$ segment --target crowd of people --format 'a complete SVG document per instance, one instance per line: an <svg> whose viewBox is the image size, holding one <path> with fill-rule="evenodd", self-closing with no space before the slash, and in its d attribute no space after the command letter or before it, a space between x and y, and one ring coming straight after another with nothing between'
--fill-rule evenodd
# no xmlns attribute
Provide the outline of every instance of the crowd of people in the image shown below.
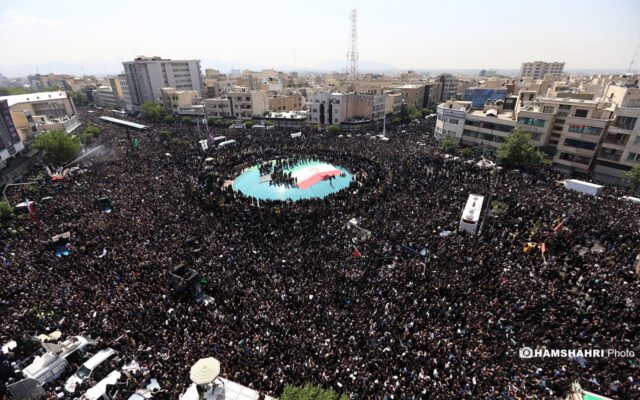
<svg viewBox="0 0 640 400"><path fill-rule="evenodd" d="M306 130L296 139L284 128L255 133L227 128L214 133L236 140L237 146L202 151L192 125L151 123L149 131L130 132L87 115L102 129L98 142L105 147L80 162L81 169L58 181L43 180L34 193L14 188L7 193L13 205L29 195L41 224L36 224L23 213L4 225L0 233L0 343L58 329L68 335L86 334L101 343L112 343L126 358L137 360L161 385L167 398L177 399L189 384L189 367L200 358L212 356L222 361L222 376L276 397L286 385L317 384L359 399L493 399L562 398L576 380L585 388L613 398L640 398L640 349L638 340L640 284L633 265L640 248L640 206L619 200L626 190L607 186L603 196L593 197L566 190L557 182L565 177L547 167L526 173L476 166L476 160L446 158L422 123L388 128L388 141L371 140L363 134L340 135ZM292 202L260 202L258 206L226 185L244 168L261 163L265 172L271 160L317 159L343 166L356 177L350 187L325 198ZM168 272L185 264L206 277L205 290L215 301L203 306L173 294ZM519 349L526 347L554 349L610 349L635 351L636 357L604 358L519 358ZM477 236L456 232L469 193L484 194L488 208ZM57 258L49 245L53 234L71 232L71 254ZM358 258L352 251L354 231L344 223L354 218L372 237L358 245ZM95 200L109 197L114 210L101 213ZM521 250L527 242L545 243L546 252ZM402 248L427 248L429 259L403 252ZM214 158L213 169L202 169L206 157ZM554 233L554 227L570 213L572 217ZM21 378L5 371L3 379L10 381ZM131 137L140 138L139 146L132 148ZM494 203L500 205L500 212L491 212Z"/></svg>

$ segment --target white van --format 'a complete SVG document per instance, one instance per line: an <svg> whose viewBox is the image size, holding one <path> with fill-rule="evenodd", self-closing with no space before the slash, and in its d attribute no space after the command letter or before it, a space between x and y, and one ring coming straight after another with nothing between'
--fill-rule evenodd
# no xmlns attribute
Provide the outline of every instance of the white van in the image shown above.
<svg viewBox="0 0 640 400"><path fill-rule="evenodd" d="M99 351L83 364L78 369L65 383L64 390L68 393L74 393L78 385L90 378L94 370L101 364L118 353L115 349L108 348Z"/></svg>
<svg viewBox="0 0 640 400"><path fill-rule="evenodd" d="M121 371L115 370L108 375L94 386L88 390L85 394L80 397L80 400L99 400L106 393L108 385L113 385L119 380L122 375Z"/></svg>

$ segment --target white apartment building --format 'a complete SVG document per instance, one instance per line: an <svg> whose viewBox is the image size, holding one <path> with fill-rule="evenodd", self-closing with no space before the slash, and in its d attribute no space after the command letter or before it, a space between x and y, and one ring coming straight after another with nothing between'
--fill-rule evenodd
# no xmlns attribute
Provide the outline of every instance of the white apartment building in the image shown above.
<svg viewBox="0 0 640 400"><path fill-rule="evenodd" d="M556 77L562 76L564 68L565 62L551 62L535 61L533 62L526 62L522 63L520 71L520 77L526 79L543 79L546 75L550 75Z"/></svg>
<svg viewBox="0 0 640 400"><path fill-rule="evenodd" d="M467 101L448 101L437 106L437 117L435 129L435 136L440 139L446 136L454 138L459 142L461 141L464 129L464 125L467 114L472 108L471 102Z"/></svg>
<svg viewBox="0 0 640 400"><path fill-rule="evenodd" d="M133 61L123 62L131 104L130 112L138 112L143 103L150 100L161 101L161 89L165 87L172 87L179 91L196 90L201 98L204 91L200 64L200 60L177 60L163 59L159 57L148 57L140 56Z"/></svg>

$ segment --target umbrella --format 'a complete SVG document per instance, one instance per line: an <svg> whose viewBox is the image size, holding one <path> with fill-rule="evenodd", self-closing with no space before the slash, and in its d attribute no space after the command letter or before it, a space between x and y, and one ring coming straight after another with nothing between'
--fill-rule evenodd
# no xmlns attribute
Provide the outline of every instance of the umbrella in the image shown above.
<svg viewBox="0 0 640 400"><path fill-rule="evenodd" d="M212 357L202 359L198 360L191 368L190 373L190 378L193 383L198 384L209 384L219 376L220 372L220 362L216 359Z"/></svg>

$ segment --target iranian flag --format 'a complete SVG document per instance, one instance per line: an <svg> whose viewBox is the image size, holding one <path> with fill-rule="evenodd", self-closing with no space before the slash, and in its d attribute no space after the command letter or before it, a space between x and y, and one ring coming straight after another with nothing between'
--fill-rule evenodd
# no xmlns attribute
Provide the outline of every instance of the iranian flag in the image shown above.
<svg viewBox="0 0 640 400"><path fill-rule="evenodd" d="M297 185L299 189L304 190L332 176L338 176L343 173L333 165L326 163L319 163L317 164L308 165L297 168L292 171L292 177L297 178Z"/></svg>
<svg viewBox="0 0 640 400"><path fill-rule="evenodd" d="M40 223L39 219L38 218L35 213L35 209L32 201L29 201L28 198L25 198L25 202L27 206L28 213L31 218L36 225L39 225Z"/></svg>

